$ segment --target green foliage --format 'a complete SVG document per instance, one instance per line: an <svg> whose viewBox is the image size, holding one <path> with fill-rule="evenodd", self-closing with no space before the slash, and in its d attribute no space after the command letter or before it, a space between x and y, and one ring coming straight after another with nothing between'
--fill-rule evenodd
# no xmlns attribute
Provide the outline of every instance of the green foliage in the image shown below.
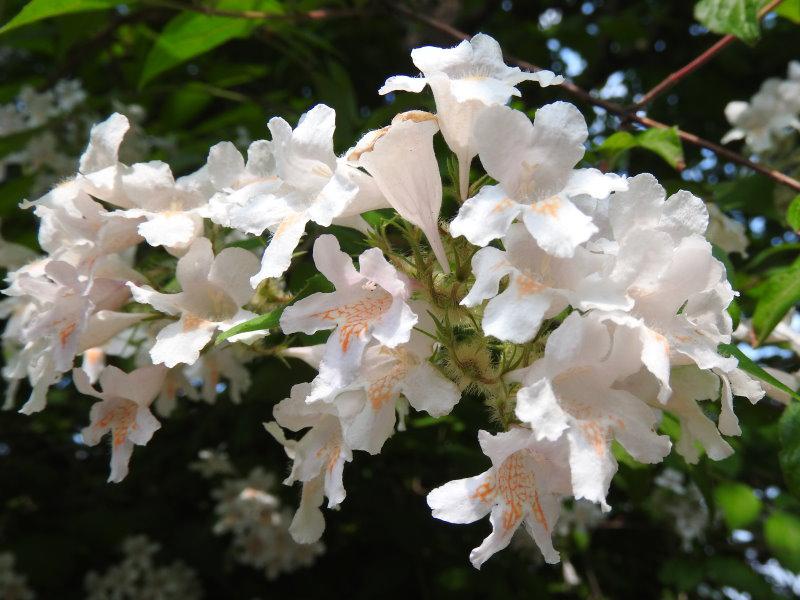
<svg viewBox="0 0 800 600"><path fill-rule="evenodd" d="M795 572L800 571L800 518L792 514L781 511L774 511L766 520L764 526L764 535L768 546L783 566Z"/></svg>
<svg viewBox="0 0 800 600"><path fill-rule="evenodd" d="M779 423L779 435L781 448L779 455L780 464L787 487L796 497L800 498L800 403L792 402L784 411Z"/></svg>
<svg viewBox="0 0 800 600"><path fill-rule="evenodd" d="M776 270L767 278L756 305L753 315L753 325L759 343L763 343L775 327L787 313L800 299L800 264L795 263L787 267Z"/></svg>
<svg viewBox="0 0 800 600"><path fill-rule="evenodd" d="M755 494L752 488L744 484L736 482L726 482L715 487L714 492L715 503L729 529L737 529L744 528L752 524L760 515L762 508L762 502Z"/></svg>
<svg viewBox="0 0 800 600"><path fill-rule="evenodd" d="M616 132L610 136L597 148L597 151L614 165L624 153L634 148L639 148L651 151L659 156L671 166L679 170L684 168L685 164L682 144L675 127L663 129L650 129L636 133L625 131Z"/></svg>
<svg viewBox="0 0 800 600"><path fill-rule="evenodd" d="M739 368L756 378L761 380L791 395L800 400L800 396L795 391L788 387L766 371L746 355L734 344L720 344L718 348L719 353L724 356L733 356L738 359Z"/></svg>
<svg viewBox="0 0 800 600"><path fill-rule="evenodd" d="M0 29L0 35L18 28L35 23L42 20L66 14L111 9L120 3L116 0L32 0L24 6L22 10Z"/></svg>
<svg viewBox="0 0 800 600"><path fill-rule="evenodd" d="M700 0L695 6L695 18L711 31L722 34L731 34L747 42L753 42L757 40L760 34L760 30L757 12L759 7L759 0Z"/></svg>
<svg viewBox="0 0 800 600"><path fill-rule="evenodd" d="M169 21L157 38L153 47L146 57L139 82L141 87L160 74L221 45L234 38L244 38L251 34L260 24L257 20L199 14L190 12L181 14ZM257 8L261 11L272 12L277 15L282 13L280 4L273 1L265 2L257 0L222 0L216 7L222 10L240 11Z"/></svg>
<svg viewBox="0 0 800 600"><path fill-rule="evenodd" d="M800 195L797 195L792 201L787 209L786 218L789 225L796 232L800 232Z"/></svg>
<svg viewBox="0 0 800 600"><path fill-rule="evenodd" d="M794 22L800 24L800 0L785 0L774 10L778 15Z"/></svg>

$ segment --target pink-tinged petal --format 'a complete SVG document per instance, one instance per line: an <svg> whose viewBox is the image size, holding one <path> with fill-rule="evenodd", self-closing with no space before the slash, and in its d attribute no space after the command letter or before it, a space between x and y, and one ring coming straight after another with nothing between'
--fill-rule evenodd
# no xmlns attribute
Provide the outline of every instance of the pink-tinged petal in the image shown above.
<svg viewBox="0 0 800 600"><path fill-rule="evenodd" d="M94 389L91 384L88 375L83 370L77 369L73 369L72 375L73 377L73 382L77 390L82 394L94 397L102 400L104 398L103 394Z"/></svg>
<svg viewBox="0 0 800 600"><path fill-rule="evenodd" d="M169 248L181 249L188 246L203 233L203 220L199 215L182 212L165 212L153 216L138 226L138 233L152 246L162 246Z"/></svg>
<svg viewBox="0 0 800 600"><path fill-rule="evenodd" d="M393 434L396 420L395 411L395 403L400 393L396 391L389 391L386 395L368 393L362 409L353 419L348 421L344 427L344 435L347 445L354 450L361 450L373 455L379 454L385 441Z"/></svg>
<svg viewBox="0 0 800 600"><path fill-rule="evenodd" d="M116 335L140 322L147 317L147 313L126 313L103 310L95 313L89 318L87 325L80 337L78 352L85 352L93 348L102 346Z"/></svg>
<svg viewBox="0 0 800 600"><path fill-rule="evenodd" d="M231 187L245 170L245 163L241 154L231 142L220 142L210 148L207 161L208 176L215 189L220 190Z"/></svg>
<svg viewBox="0 0 800 600"><path fill-rule="evenodd" d="M208 276L208 281L217 285L229 295L239 307L251 301L254 291L250 284L250 279L259 269L259 260L250 252L240 248L225 248L215 257Z"/></svg>
<svg viewBox="0 0 800 600"><path fill-rule="evenodd" d="M129 128L129 121L123 114L115 113L103 122L93 125L90 134L90 142L80 159L79 169L81 173L86 174L96 172L108 167L116 166L118 159L118 150L124 136Z"/></svg>
<svg viewBox="0 0 800 600"><path fill-rule="evenodd" d="M342 165L334 171L332 176L316 197L307 212L310 219L325 227L329 226L334 219L345 212L350 203L355 199L358 193L358 185L349 177L347 168Z"/></svg>
<svg viewBox="0 0 800 600"><path fill-rule="evenodd" d="M614 173L605 173L593 168L575 169L570 176L563 191L566 196L571 197L579 195L588 195L594 198L602 199L608 196L613 192L627 191L628 187L628 179Z"/></svg>
<svg viewBox="0 0 800 600"><path fill-rule="evenodd" d="M523 521L525 528L540 550L547 564L557 564L560 560L560 555L553 546L552 539L552 529L557 522L561 511L561 499L558 495L544 493L538 497L537 507Z"/></svg>
<svg viewBox="0 0 800 600"><path fill-rule="evenodd" d="M127 285L135 302L150 305L158 311L170 315L177 315L181 311L177 304L180 298L180 294L165 294L157 292L149 286L138 286L128 281Z"/></svg>
<svg viewBox="0 0 800 600"><path fill-rule="evenodd" d="M427 502L432 511L432 517L451 523L464 524L475 522L488 514L495 501L497 493L497 486L494 468L476 476L457 480L451 481L431 491L427 497Z"/></svg>
<svg viewBox="0 0 800 600"><path fill-rule="evenodd" d="M293 518L289 528L289 533L296 542L302 544L310 544L319 540L325 528L324 516L319 508L323 501L323 479L321 475L316 478L303 484L300 504Z"/></svg>
<svg viewBox="0 0 800 600"><path fill-rule="evenodd" d="M409 371L401 383L401 390L403 394L415 410L426 412L433 417L437 417L449 414L455 405L459 402L461 395L457 386L443 375L431 364L427 360L423 360L419 365Z"/></svg>
<svg viewBox="0 0 800 600"><path fill-rule="evenodd" d="M111 468L109 477L107 481L110 483L119 483L125 479L129 471L129 462L133 451L134 443L127 439L119 444L112 444L111 457Z"/></svg>
<svg viewBox="0 0 800 600"><path fill-rule="evenodd" d="M532 384L520 388L517 395L515 414L522 422L530 425L537 439L557 440L570 425L569 415L561 407L549 381L544 378Z"/></svg>
<svg viewBox="0 0 800 600"><path fill-rule="evenodd" d="M415 93L420 93L427 84L427 80L423 77L397 76L393 76L388 78L382 87L377 91L381 95L385 95L391 92L404 91Z"/></svg>
<svg viewBox="0 0 800 600"><path fill-rule="evenodd" d="M161 426L160 422L155 418L148 408L141 407L137 412L135 422L128 433L128 439L136 445L144 446L149 442L153 435Z"/></svg>
<svg viewBox="0 0 800 600"><path fill-rule="evenodd" d="M457 216L450 224L450 232L453 237L463 236L472 243L479 246L485 246L493 240L505 236L514 220L519 214L522 208L518 202L510 198L501 186L483 186L477 195L467 200L461 207Z"/></svg>
<svg viewBox="0 0 800 600"><path fill-rule="evenodd" d="M179 321L166 326L157 334L155 343L150 351L150 357L154 364L163 364L170 369L180 363L193 364L199 359L201 351L212 338L217 328L217 324L200 319L192 315L184 313Z"/></svg>
<svg viewBox="0 0 800 600"><path fill-rule="evenodd" d="M418 321L418 317L405 302L396 298L388 308L375 320L371 330L371 336L385 346L392 348L408 342L413 328Z"/></svg>
<svg viewBox="0 0 800 600"><path fill-rule="evenodd" d="M516 343L524 343L533 339L546 315L555 307L556 312L567 307L567 301L526 274L519 273L511 276L510 284L506 290L489 301L483 315L482 326L486 335L490 335L504 341L510 341Z"/></svg>
<svg viewBox="0 0 800 600"><path fill-rule="evenodd" d="M340 250L338 241L333 235L325 234L316 239L314 246L313 255L315 265L319 271L323 275L338 289L358 284L364 279L356 270L350 256Z"/></svg>
<svg viewBox="0 0 800 600"><path fill-rule="evenodd" d="M498 294L500 283L503 277L514 271L515 267L510 263L506 252L493 247L485 247L478 251L472 258L472 270L475 276L475 281L469 292L459 304L469 307L476 306L486 299L493 298Z"/></svg>
<svg viewBox="0 0 800 600"><path fill-rule="evenodd" d="M599 424L593 421L583 421L571 428L566 433L570 449L570 457L569 461L572 478L573 493L576 499L584 498L588 500L599 504L604 512L610 510L610 506L606 502L606 498L611 481L617 469L617 463L611 452L609 435L607 430Z"/></svg>
<svg viewBox="0 0 800 600"><path fill-rule="evenodd" d="M283 219L273 234L271 239L262 256L260 271L250 279L251 284L254 288L267 278L281 276L290 266L292 256L304 233L308 218L304 213L292 213Z"/></svg>
<svg viewBox="0 0 800 600"><path fill-rule="evenodd" d="M598 229L593 223L591 218L583 213L569 200L561 196L554 196L534 202L528 207L523 210L523 222L540 247L547 252L557 257L572 257L577 246L587 241Z"/></svg>

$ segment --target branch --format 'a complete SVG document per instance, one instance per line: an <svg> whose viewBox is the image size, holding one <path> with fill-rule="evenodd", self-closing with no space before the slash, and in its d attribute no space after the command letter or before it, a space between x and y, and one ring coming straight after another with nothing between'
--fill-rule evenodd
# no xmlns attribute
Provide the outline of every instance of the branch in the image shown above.
<svg viewBox="0 0 800 600"><path fill-rule="evenodd" d="M640 108L648 104L656 97L708 62L729 45L737 39L734 35L728 34L721 38L705 51L680 69L672 73L646 93L635 106ZM783 0L773 0L758 11L759 20L783 2Z"/></svg>
<svg viewBox="0 0 800 600"><path fill-rule="evenodd" d="M800 182L779 171L752 161L741 155L692 133L677 129L677 135L685 142L708 149L734 163L751 169L766 176L800 193ZM576 98L589 104L603 108L611 114L618 116L625 122L634 122L646 128L666 128L670 126L645 116L619 104L598 98L570 81L565 81L560 87ZM403 16L420 22L457 40L468 40L471 36L447 24L398 4L387 3L388 7ZM526 70L537 71L542 68L529 62L506 55L506 60Z"/></svg>

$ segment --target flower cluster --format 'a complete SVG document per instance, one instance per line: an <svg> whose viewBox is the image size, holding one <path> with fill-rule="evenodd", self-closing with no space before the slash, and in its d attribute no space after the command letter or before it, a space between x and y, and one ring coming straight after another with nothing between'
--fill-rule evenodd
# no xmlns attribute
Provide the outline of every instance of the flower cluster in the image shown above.
<svg viewBox="0 0 800 600"><path fill-rule="evenodd" d="M319 373L275 406L267 430L282 444L293 465L286 484L301 483L301 499L288 530L297 543L317 543L326 525L320 506L337 507L345 498L343 468L357 453L378 454L412 408L437 418L454 410L466 389L485 400L498 431L478 431L479 445L491 464L483 473L446 483L427 496L434 518L464 524L489 516L493 532L470 555L476 568L508 544L522 524L550 563L560 558L551 541L564 498L589 501L606 511L619 446L640 463L659 463L671 452L673 440L658 430L663 413L670 412L681 424L675 448L690 463L698 460L701 447L715 461L733 452L723 436L739 434L733 395L756 401L764 391L717 348L731 340L732 324L726 310L735 294L706 237L710 217L704 203L686 190L668 196L651 174L624 177L581 165L588 133L583 116L574 105L554 101L529 114L508 106L524 81L557 86L563 79L547 71L527 73L505 65L498 42L481 33L451 49L421 48L411 52L421 77L391 76L380 92L433 92L435 113L418 110L397 114L388 126L369 132L340 156L333 150L334 109L317 104L293 126L278 116L268 122L271 139L251 142L245 158L230 141L213 146L202 169L177 179L163 161L124 164L118 150L130 123L120 113L95 126L76 175L31 204L40 220L39 242L46 254L10 273L5 308L10 317L2 342L12 358L2 374L13 385L27 377L33 390L22 411L30 414L45 407L47 388L69 372L77 355L85 362L72 376L80 392L98 398L82 436L89 445L112 433L112 482L124 478L133 446L145 444L160 425L149 409L156 397L173 404L179 388L189 395L197 383L213 398L222 376L246 389L241 345L311 364ZM313 262L321 276L310 279L307 292L288 298L281 282L306 233L313 234ZM318 231L331 225L347 226L364 234L357 266L334 235ZM119 336L136 345L138 368L127 374L105 363L105 356L124 356ZM271 494L238 490L232 502L244 512L272 507ZM434 142L439 132L456 160L450 187L443 183ZM719 402L719 421L710 420L700 401ZM267 310L282 332L258 329ZM314 291L317 278L330 284L329 291ZM472 177L476 156L486 175Z"/></svg>
<svg viewBox="0 0 800 600"><path fill-rule="evenodd" d="M89 572L85 578L86 600L199 600L203 596L197 573L179 560L165 566L155 558L160 549L160 545L141 535L127 538L122 543L123 560L109 567L105 573Z"/></svg>
<svg viewBox="0 0 800 600"><path fill-rule="evenodd" d="M36 597L33 591L29 587L25 576L18 573L15 569L15 558L13 554L6 552L0 554L0 597L13 600L32 600Z"/></svg>
<svg viewBox="0 0 800 600"><path fill-rule="evenodd" d="M292 519L292 511L282 505L280 499L271 492L277 483L274 477L257 466L244 478L227 478L212 494L216 501L215 512L218 518L213 531L220 535L229 534L233 536L232 549L237 562L262 570L270 581L284 573L289 573L313 564L317 557L324 552L324 546L319 542L311 544L298 544L289 533L289 525Z"/></svg>
<svg viewBox="0 0 800 600"><path fill-rule="evenodd" d="M787 79L771 78L764 81L759 90L749 101L732 101L725 107L725 114L729 122L733 127L723 138L722 142L744 139L750 149L759 155L774 149L777 142L794 130L800 130L800 62L794 61L789 64Z"/></svg>

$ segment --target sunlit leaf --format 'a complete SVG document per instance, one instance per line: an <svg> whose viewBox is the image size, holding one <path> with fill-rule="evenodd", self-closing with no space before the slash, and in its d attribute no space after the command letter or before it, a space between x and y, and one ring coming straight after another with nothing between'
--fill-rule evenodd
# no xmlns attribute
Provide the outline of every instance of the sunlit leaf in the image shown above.
<svg viewBox="0 0 800 600"><path fill-rule="evenodd" d="M753 523L759 517L762 507L762 503L752 488L742 483L734 482L726 482L716 486L714 490L714 498L717 507L720 511L727 526L730 530L743 528Z"/></svg>
<svg viewBox="0 0 800 600"><path fill-rule="evenodd" d="M795 402L789 405L785 410L779 422L779 435L781 446L779 458L784 479L790 492L800 499L800 403Z"/></svg>
<svg viewBox="0 0 800 600"><path fill-rule="evenodd" d="M760 32L758 17L759 0L701 0L695 5L694 12L695 18L709 30L721 34L731 34L747 42L753 42L758 39Z"/></svg>
<svg viewBox="0 0 800 600"><path fill-rule="evenodd" d="M774 328L800 299L800 265L794 264L775 272L768 278L756 305L752 320L754 329L759 343L764 343Z"/></svg>
<svg viewBox="0 0 800 600"><path fill-rule="evenodd" d="M73 13L108 9L113 8L121 4L120 0L31 0L23 9L0 29L0 34L52 17Z"/></svg>
<svg viewBox="0 0 800 600"><path fill-rule="evenodd" d="M720 344L718 350L722 356L734 356L738 361L739 368L756 378L766 382L800 400L800 395L771 375L748 357L734 344Z"/></svg>
<svg viewBox="0 0 800 600"><path fill-rule="evenodd" d="M795 572L800 571L800 518L787 512L775 511L766 520L764 526L764 534L768 547L783 566Z"/></svg>
<svg viewBox="0 0 800 600"><path fill-rule="evenodd" d="M786 218L789 225L795 232L800 232L800 195L798 195L791 202L787 211Z"/></svg>
<svg viewBox="0 0 800 600"><path fill-rule="evenodd" d="M650 129L637 134L625 131L617 132L608 137L597 149L598 153L606 157L612 164L618 160L624 152L637 148L646 149L658 155L674 168L681 170L685 165L682 146L676 127L660 129Z"/></svg>

